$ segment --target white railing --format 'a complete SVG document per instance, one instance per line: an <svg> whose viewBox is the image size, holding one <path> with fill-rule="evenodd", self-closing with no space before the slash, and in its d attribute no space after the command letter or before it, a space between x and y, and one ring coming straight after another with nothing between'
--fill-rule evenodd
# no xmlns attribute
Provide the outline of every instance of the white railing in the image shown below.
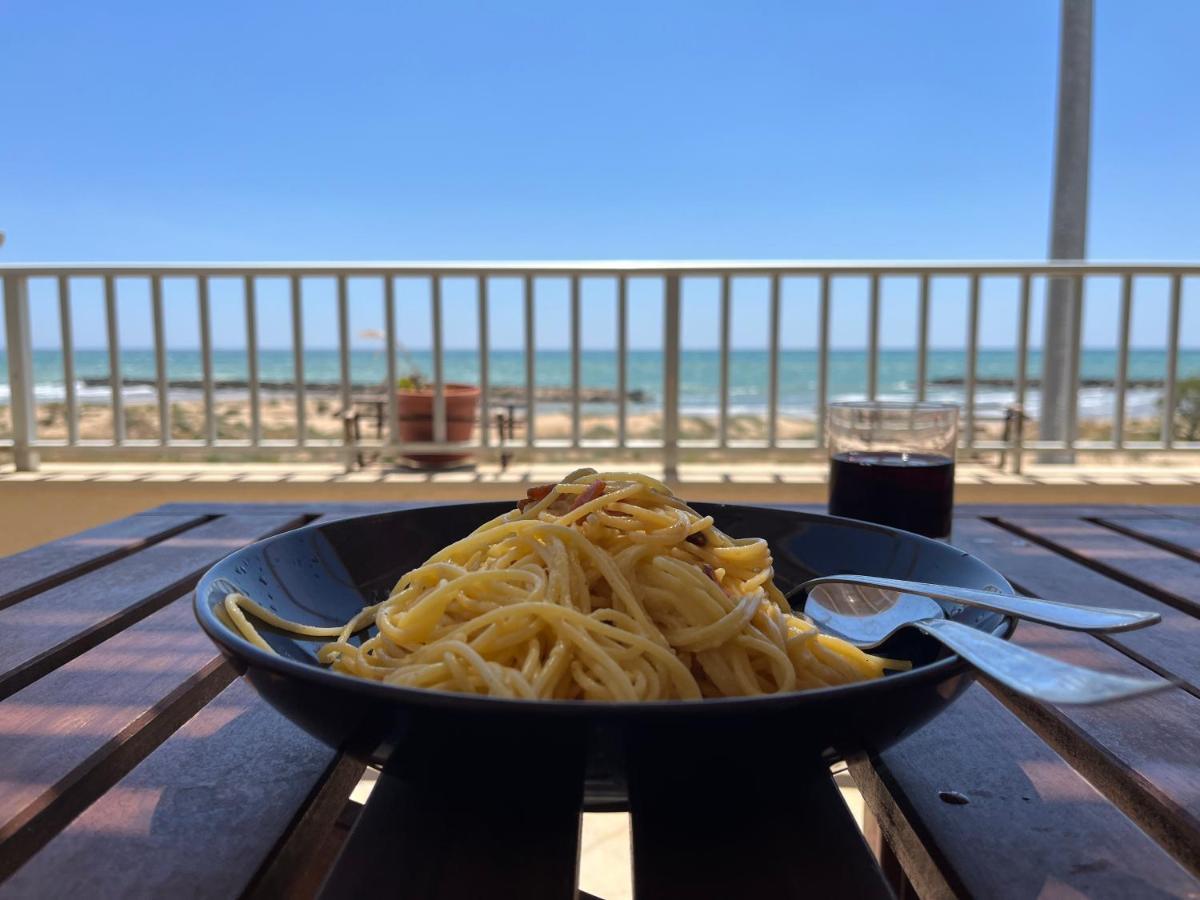
<svg viewBox="0 0 1200 900"><path fill-rule="evenodd" d="M351 455L371 446L396 455L454 450L483 456L541 449L585 449L594 455L656 449L668 470L676 465L681 449L730 453L817 450L825 445L826 408L831 399L832 290L844 279L866 280L865 395L874 399L880 391L882 284L905 279L915 284L916 322L913 397L924 398L930 390L930 288L944 279L965 280L965 318L962 446L970 450L1006 450L1019 462L1024 451L1096 451L1199 450L1200 442L1177 440L1173 417L1180 366L1182 296L1185 279L1200 277L1200 264L1059 262L708 262L249 263L219 264L2 264L11 436L0 443L11 448L18 468L37 468L39 453L65 447L82 454L151 452L171 448L198 448L235 457L251 449L306 449ZM309 438L304 363L305 336L302 298L305 284L312 279L334 279L339 363L336 396L345 410L353 404L349 282L370 278L381 282L387 385L397 383L396 352L404 337L395 289L398 279L423 280L428 286L434 404L432 441L402 444L398 436L396 392L383 390L387 424L383 438ZM1042 401L1063 404L1065 433L1028 441L1017 427L1000 439L979 439L976 426L983 411L977 401L981 289L993 279L1015 281L1017 314L1012 398L1021 405L1028 396L1032 288L1054 278L1069 282L1074 324L1066 383L1073 387L1067 396ZM1132 310L1136 285L1143 279L1166 279L1169 285L1166 339L1159 349L1165 357L1158 439L1131 441L1126 436ZM732 288L742 279L767 280L765 430L751 441L731 436ZM1110 439L1082 440L1078 413L1084 296L1092 279L1115 279L1120 283ZM711 281L717 297L718 368L714 435L706 439L681 438L681 350L684 297L690 285ZM474 281L479 352L480 424L470 442L449 442L447 436L443 285L447 279ZM811 438L786 438L779 433L782 287L794 281L810 282L815 292L814 322L816 363ZM615 313L615 424L612 437L590 438L583 432L581 282L601 279L612 284ZM168 379L163 281L193 281L198 325L204 424L201 438L176 440L170 429L172 383ZM159 436L154 441L127 437L117 291L132 278L149 284ZM209 288L212 279L239 279L243 296L249 425L246 438L219 437ZM293 439L263 438L258 287L262 279L285 279L290 300L295 430ZM106 440L81 438L71 295L74 283L91 279L102 284L112 427ZM491 433L494 386L490 369L489 291L497 279L517 280L521 289L524 343L523 434ZM565 281L569 327L569 434L552 440L538 434L536 286L548 280ZM42 280L57 292L66 428L62 438L39 437L30 319L30 286ZM657 437L636 436L629 428L629 327L662 315L661 430ZM632 279L657 283L656 298L631 311L630 283Z"/></svg>

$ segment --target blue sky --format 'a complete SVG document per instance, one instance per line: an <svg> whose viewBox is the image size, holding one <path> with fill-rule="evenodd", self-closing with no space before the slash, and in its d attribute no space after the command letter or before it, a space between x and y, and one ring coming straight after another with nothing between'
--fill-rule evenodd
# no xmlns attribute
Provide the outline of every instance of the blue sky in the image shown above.
<svg viewBox="0 0 1200 900"><path fill-rule="evenodd" d="M657 3L234 3L45 3L11 0L0 7L0 66L4 135L0 143L0 261L89 260L721 258L1037 258L1045 254L1051 176L1059 4L1049 2ZM1200 4L1179 0L1140 4L1098 0L1089 255L1098 259L1196 259L1200 238L1200 118L1194 114L1200 77ZM737 289L735 344L762 345L766 328L762 284L746 283ZM883 334L892 347L913 342L912 287L887 284ZM840 345L862 344L863 286L847 283L837 293L833 338ZM953 347L963 336L962 285L947 283L938 293L932 341ZM1013 286L997 283L985 293L983 332L990 344L1010 343ZM788 286L784 344L806 345L812 336L810 284ZM1138 297L1135 343L1162 341L1163 285L1148 282ZM689 295L687 341L698 346L715 342L711 285L697 285ZM144 285L122 285L121 332L127 345L148 342ZM235 286L216 284L215 343L228 346L243 340ZM547 283L539 295L539 333L548 346L565 342L562 286ZM612 302L606 285L585 290L588 342L611 343ZM1086 326L1090 344L1112 341L1114 286L1097 283ZM194 343L194 307L185 285L171 288L170 340ZM76 286L79 343L102 333L96 284ZM313 284L305 307L314 344L332 334L328 285ZM656 299L648 289L635 297L635 343L652 344L660 331ZM494 345L519 345L515 303L497 286ZM471 344L470 297L452 286L449 346ZM289 328L272 286L264 285L264 345L281 346ZM426 305L416 287L401 292L411 345L426 343ZM48 291L35 288L35 342L52 345L58 328ZM355 288L355 331L379 324L370 284ZM1191 284L1184 335L1200 333Z"/></svg>

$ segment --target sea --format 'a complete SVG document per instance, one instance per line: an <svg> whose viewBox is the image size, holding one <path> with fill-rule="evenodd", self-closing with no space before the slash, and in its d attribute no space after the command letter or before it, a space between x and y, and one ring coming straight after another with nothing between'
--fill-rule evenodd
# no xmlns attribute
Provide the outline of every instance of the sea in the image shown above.
<svg viewBox="0 0 1200 900"><path fill-rule="evenodd" d="M779 407L781 414L802 417L814 413L818 378L818 353L808 349L783 349L779 357ZM681 352L680 407L684 414L713 415L718 407L720 356L718 350L686 349ZM767 409L769 356L764 350L736 349L731 352L729 405L732 414L761 414ZM1080 417L1098 420L1112 415L1117 354L1114 349L1084 349L1081 359ZM1156 416L1161 389L1168 359L1161 349L1132 349L1128 365L1128 380L1148 383L1128 389L1126 416ZM627 355L627 387L642 398L628 406L632 412L662 408L663 358L661 351L633 349ZM835 348L829 353L829 395L832 400L864 398L867 388L867 351ZM878 367L878 395L883 398L908 399L916 394L917 362L914 350L881 350ZM960 350L935 349L928 352L929 399L963 400L966 354ZM108 379L108 355L104 349L77 349L73 356L80 403L107 403L110 391L106 385L85 382ZM40 403L59 402L65 397L62 353L57 349L35 349L33 355L35 394ZM242 384L248 377L247 355L243 349L216 349L213 353L213 374L223 399L246 395ZM581 355L581 386L614 390L617 382L616 356L612 350L584 350ZM569 350L537 350L534 362L537 386L549 388L571 385L571 363ZM489 354L489 377L491 385L521 387L525 382L525 353L521 350L492 349ZM379 349L354 349L350 356L351 379L358 385L382 384L386 376L386 356ZM337 384L340 364L337 349L305 349L304 374L307 383ZM1016 370L1016 351L1011 349L980 349L977 361L978 380L1012 380ZM444 351L444 374L448 381L479 383L479 351L450 349ZM262 382L292 382L294 371L291 349L261 349L258 357ZM156 373L152 348L122 348L120 362L123 379L152 383ZM194 349L171 349L166 356L169 381L199 381L202 376L200 352ZM1012 386L980 384L976 392L977 409L1000 408L1015 398ZM428 377L433 367L431 351L414 350L397 359L398 376L416 370ZM1200 349L1186 349L1179 352L1178 377L1200 377ZM154 403L152 385L125 385L123 393L126 404ZM1028 378L1039 378L1042 354L1032 349L1028 359ZM1026 409L1036 417L1040 397L1033 387L1026 394ZM185 399L200 396L195 388L174 387L172 398ZM592 403L588 412L607 413L613 404ZM0 404L8 403L8 383L1 383ZM7 361L0 351L0 377L7 376ZM556 404L538 401L540 409L552 409Z"/></svg>

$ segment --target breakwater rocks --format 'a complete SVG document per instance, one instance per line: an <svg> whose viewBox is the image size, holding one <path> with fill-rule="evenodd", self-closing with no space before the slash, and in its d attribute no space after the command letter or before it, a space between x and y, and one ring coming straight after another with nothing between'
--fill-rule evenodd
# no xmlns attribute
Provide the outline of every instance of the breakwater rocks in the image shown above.
<svg viewBox="0 0 1200 900"><path fill-rule="evenodd" d="M540 402L566 403L572 400L572 388L565 386L537 386L535 390L535 399ZM490 387L490 398L497 402L523 403L526 399L524 386L495 385ZM585 403L617 403L620 393L610 388L580 387L580 400ZM258 388L264 392L295 393L296 382L261 380ZM325 382L304 382L304 388L307 393L337 395L340 391L340 384ZM211 384L216 391L248 390L248 380L228 379L215 379ZM204 390L205 381L192 379L174 379L167 382L167 390ZM355 395L385 394L380 384L356 384L350 386ZM156 382L148 379L122 378L122 387L155 387ZM629 402L644 403L651 399L645 390L626 391L626 398ZM80 378L81 383L88 387L110 387L110 378Z"/></svg>

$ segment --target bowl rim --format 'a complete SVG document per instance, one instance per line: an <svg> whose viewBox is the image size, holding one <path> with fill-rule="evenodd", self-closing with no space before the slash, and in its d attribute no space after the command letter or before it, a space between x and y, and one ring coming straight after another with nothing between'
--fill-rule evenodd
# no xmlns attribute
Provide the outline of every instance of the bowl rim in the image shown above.
<svg viewBox="0 0 1200 900"><path fill-rule="evenodd" d="M230 657L243 675L251 666L318 685L401 704L428 707L451 707L467 712L471 711L574 718L726 716L732 713L777 712L799 706L811 706L874 695L882 696L925 684L941 682L970 668L956 653L925 665L877 679L836 686L755 696L722 697L687 700L620 701L572 700L535 700L497 697L388 684L360 678L263 650L220 622L206 597L219 569L229 561L306 531L316 531L333 524L452 506L496 505L504 500L447 504L426 504L382 512L378 511L312 523L248 544L222 558L204 573L193 592L193 612L200 626L226 656ZM825 519L847 522L937 546L940 553L957 547L888 526L781 506L697 502L701 505L791 514L806 519ZM990 633L1005 640L1010 639L1017 626L1017 617L1001 614L1001 621ZM1001 594L1016 595L1008 581L988 564L962 550L957 551L993 571Z"/></svg>

